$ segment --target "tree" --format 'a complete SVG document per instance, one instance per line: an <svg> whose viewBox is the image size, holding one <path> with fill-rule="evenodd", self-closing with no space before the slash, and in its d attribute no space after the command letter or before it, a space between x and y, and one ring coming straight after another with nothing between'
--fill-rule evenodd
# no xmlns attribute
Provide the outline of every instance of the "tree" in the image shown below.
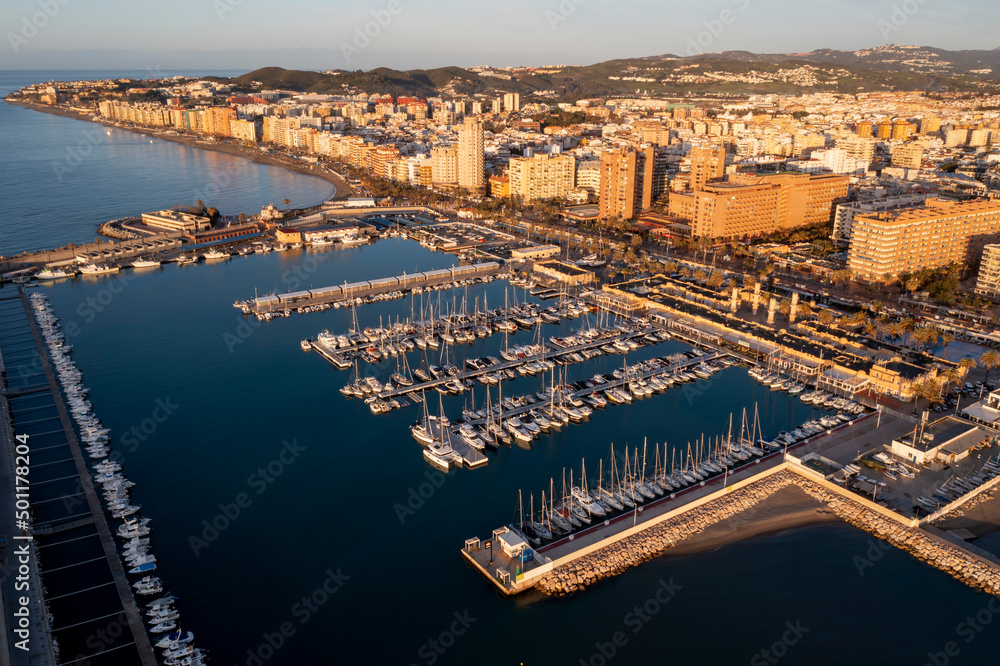
<svg viewBox="0 0 1000 666"><path fill-rule="evenodd" d="M963 377L968 376L968 371L977 366L976 360L970 356L966 356L959 360L958 365L963 371Z"/></svg>
<svg viewBox="0 0 1000 666"><path fill-rule="evenodd" d="M900 323L901 332L904 338L903 342L904 346L908 344L911 332L916 328L916 322L911 318L905 318Z"/></svg>
<svg viewBox="0 0 1000 666"><path fill-rule="evenodd" d="M707 283L710 288L717 289L725 282L724 276L718 272L714 272L709 278ZM731 279L730 282L734 282Z"/></svg>
<svg viewBox="0 0 1000 666"><path fill-rule="evenodd" d="M791 305L790 301L786 299L782 299L779 304L779 311L781 315L788 316L791 310Z"/></svg>
<svg viewBox="0 0 1000 666"><path fill-rule="evenodd" d="M939 374L938 378L942 380L941 385L942 393L946 393L950 385L954 384L958 385L962 379L962 371L956 367L951 367Z"/></svg>
<svg viewBox="0 0 1000 666"><path fill-rule="evenodd" d="M993 350L987 350L978 358L979 365L987 369L983 384L989 383L988 382L990 370L1000 367L1000 352Z"/></svg>
<svg viewBox="0 0 1000 666"><path fill-rule="evenodd" d="M820 323L825 326L832 324L835 319L834 315L827 309L824 309L819 312L818 318Z"/></svg>
<svg viewBox="0 0 1000 666"><path fill-rule="evenodd" d="M943 348L941 356L944 358L949 344L955 339L955 335L949 331L945 331L941 333L940 338L943 344Z"/></svg>
<svg viewBox="0 0 1000 666"><path fill-rule="evenodd" d="M705 282L707 278L707 274L703 269L699 269L694 272L693 276L695 280L701 283Z"/></svg>
<svg viewBox="0 0 1000 666"><path fill-rule="evenodd" d="M630 241L631 246L636 249L640 248L643 244L643 240L640 234L634 234Z"/></svg>
<svg viewBox="0 0 1000 666"><path fill-rule="evenodd" d="M286 206L286 212L289 208L290 202L290 199L289 198L285 198L284 200L283 198L283 202Z"/></svg>
<svg viewBox="0 0 1000 666"><path fill-rule="evenodd" d="M912 337L914 341L925 345L929 343L936 342L938 338L938 332L934 327L928 326L921 326L914 329Z"/></svg>

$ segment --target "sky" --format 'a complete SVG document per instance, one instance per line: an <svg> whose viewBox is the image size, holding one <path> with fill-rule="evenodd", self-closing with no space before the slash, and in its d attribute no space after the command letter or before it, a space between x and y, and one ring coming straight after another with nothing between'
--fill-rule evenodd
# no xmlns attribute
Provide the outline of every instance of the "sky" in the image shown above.
<svg viewBox="0 0 1000 666"><path fill-rule="evenodd" d="M579 0L506 0L488 3L459 0L165 0L1 0L0 15L4 43L0 45L0 70L43 69L135 69L168 72L172 69L251 70L265 66L315 70L389 67L400 70L441 66L587 64L618 58L738 50L766 53L796 53L822 48L852 50L893 43L956 49L994 49L1000 46L1000 4L993 0Z"/></svg>

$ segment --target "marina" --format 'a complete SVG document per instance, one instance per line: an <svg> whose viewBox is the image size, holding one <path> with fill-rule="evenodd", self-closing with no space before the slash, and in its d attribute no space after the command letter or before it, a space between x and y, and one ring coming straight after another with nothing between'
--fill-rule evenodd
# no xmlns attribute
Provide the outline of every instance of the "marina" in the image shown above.
<svg viewBox="0 0 1000 666"><path fill-rule="evenodd" d="M136 597L162 595L165 589L160 578L155 575L157 558L150 550L150 520L139 515L141 507L130 500L131 488L136 485L125 477L118 457L110 448L110 432L95 415L80 373L70 356L72 347L68 345L45 295L36 292L25 298L30 304L31 311L66 400L69 415L75 423L78 436L91 462L91 472L87 474L78 448L75 452L77 468L81 473L81 488L89 489L88 500L96 504L96 486L101 487L106 515L122 521L113 536L101 517L98 527L104 526L102 538L130 623L142 624L136 617ZM157 647L163 649L163 663L169 666L203 666L206 651L194 648L192 633L178 634L180 613L173 607L174 599L168 596L148 606L145 619L149 636L173 632L166 638L159 637ZM138 635L134 644L144 653L142 663L156 663L148 636L143 632L140 640ZM136 576L135 580L125 582L125 574ZM111 537L116 536L122 543L118 547Z"/></svg>

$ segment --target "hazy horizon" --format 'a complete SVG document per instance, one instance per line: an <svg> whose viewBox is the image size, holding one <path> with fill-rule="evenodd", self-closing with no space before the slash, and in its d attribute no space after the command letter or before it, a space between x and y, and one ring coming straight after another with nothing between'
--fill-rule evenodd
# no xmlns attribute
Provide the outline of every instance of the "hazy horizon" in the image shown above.
<svg viewBox="0 0 1000 666"><path fill-rule="evenodd" d="M420 0L384 0L371 4L293 0L281 5L264 5L252 0L177 0L171 4L134 6L125 11L108 0L84 3L73 0L10 0L0 8L0 18L6 40L0 70L103 69L217 69L250 71L265 66L313 70L391 68L401 70L448 66L590 64L618 58L740 50L758 53L800 53L822 48L850 51L892 43L920 45L952 50L992 50L999 44L992 27L1000 21L1000 6L978 0L956 0L945 5L925 0L881 1L841 0L802 4L785 0L719 0L694 6L677 1L632 0L627 3L603 3L596 0L515 0L502 6L468 6L455 0L437 0L432 6Z"/></svg>

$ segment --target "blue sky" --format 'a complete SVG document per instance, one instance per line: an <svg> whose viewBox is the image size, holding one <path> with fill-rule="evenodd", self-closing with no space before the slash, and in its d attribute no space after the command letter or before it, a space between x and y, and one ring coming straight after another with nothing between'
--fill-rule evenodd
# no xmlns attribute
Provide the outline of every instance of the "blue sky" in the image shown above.
<svg viewBox="0 0 1000 666"><path fill-rule="evenodd" d="M507 0L487 3L452 0L285 0L2 0L0 18L4 38L0 50L0 69L251 69L269 65L305 69L389 67L407 69L449 65L586 64L623 57L736 49L773 53L808 51L818 48L859 49L888 43L913 44L955 49L992 49L1000 46L1000 4L992 0L713 0L702 2L670 0Z"/></svg>

